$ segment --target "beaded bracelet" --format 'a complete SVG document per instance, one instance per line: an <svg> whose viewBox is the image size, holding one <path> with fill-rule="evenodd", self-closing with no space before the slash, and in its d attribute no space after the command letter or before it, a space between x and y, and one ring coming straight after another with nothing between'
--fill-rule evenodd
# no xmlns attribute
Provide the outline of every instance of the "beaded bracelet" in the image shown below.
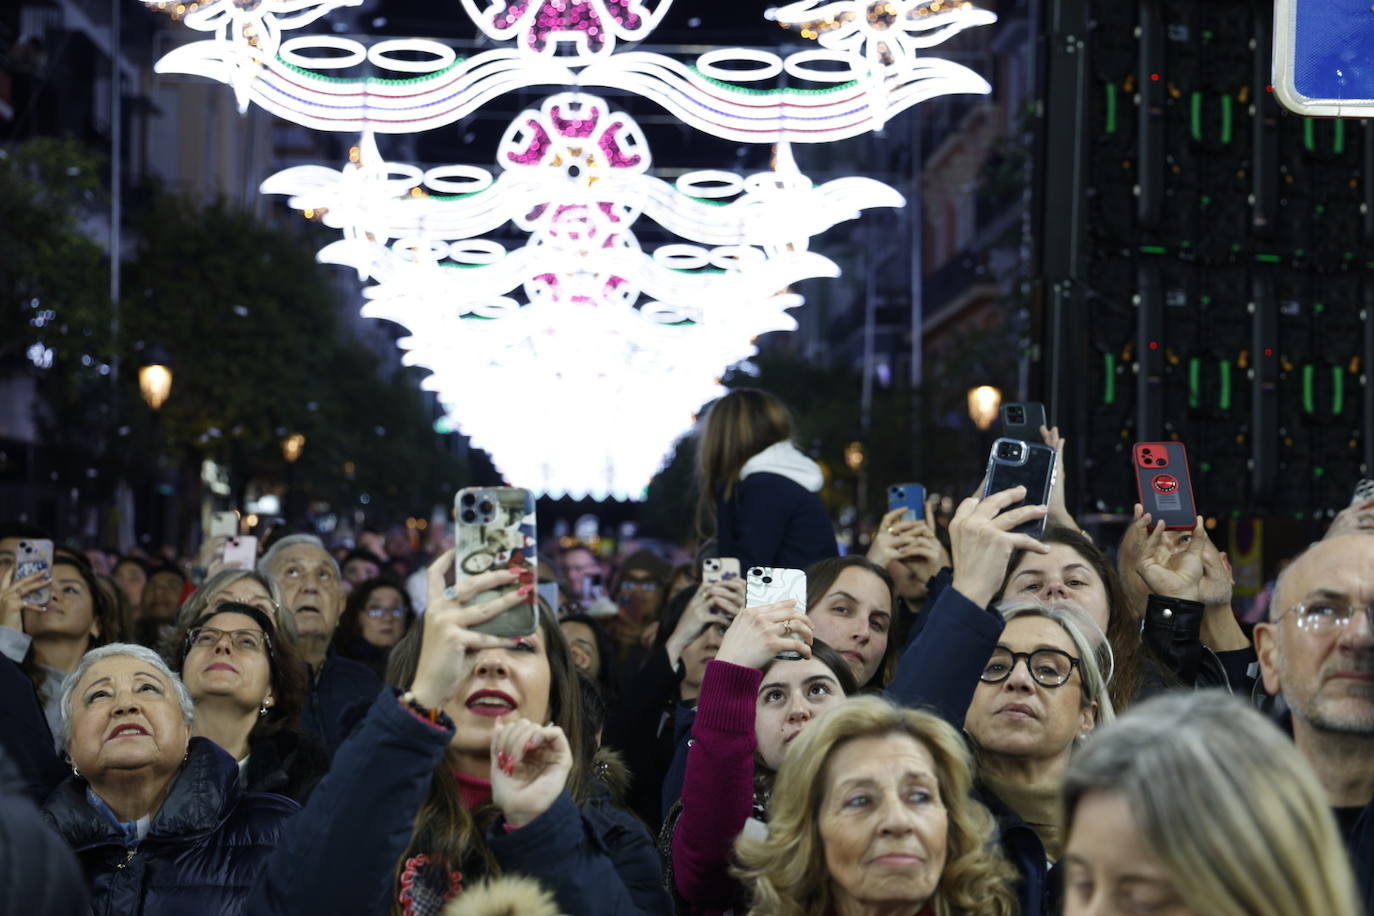
<svg viewBox="0 0 1374 916"><path fill-rule="evenodd" d="M432 709L422 706L416 699L413 691L408 691L398 697L416 716L438 727L444 727L451 722L442 709Z"/></svg>

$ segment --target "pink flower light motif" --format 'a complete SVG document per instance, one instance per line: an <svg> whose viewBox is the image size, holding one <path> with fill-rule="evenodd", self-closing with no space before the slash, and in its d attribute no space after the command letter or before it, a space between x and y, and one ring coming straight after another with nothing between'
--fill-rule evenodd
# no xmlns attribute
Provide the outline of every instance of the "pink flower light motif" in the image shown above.
<svg viewBox="0 0 1374 916"><path fill-rule="evenodd" d="M638 126L627 114L611 112L605 100L581 93L561 93L545 100L539 112L526 111L515 119L498 147L498 161L503 168L529 183L533 204L516 223L525 231L546 231L551 220L562 217L560 207L577 206L588 213L588 219L599 219L626 230L638 215L641 204L636 193L625 193L635 185L626 180L646 173L650 164L648 147Z"/></svg>
<svg viewBox="0 0 1374 916"><path fill-rule="evenodd" d="M648 35L658 25L672 0L462 0L466 11L483 32L497 40L517 38L520 49L531 53L576 58L599 57L613 53L617 41L637 41Z"/></svg>

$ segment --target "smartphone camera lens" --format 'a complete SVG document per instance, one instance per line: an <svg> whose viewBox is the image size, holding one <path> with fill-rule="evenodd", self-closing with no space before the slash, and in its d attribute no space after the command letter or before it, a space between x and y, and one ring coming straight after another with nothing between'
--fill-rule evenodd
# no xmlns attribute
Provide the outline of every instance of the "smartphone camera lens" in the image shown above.
<svg viewBox="0 0 1374 916"><path fill-rule="evenodd" d="M470 524L476 520L476 513L470 509L466 509L461 513L462 522Z"/></svg>
<svg viewBox="0 0 1374 916"><path fill-rule="evenodd" d="M488 500L484 500L479 507L482 514L485 515L491 515L493 511L493 506L492 502Z"/></svg>
<svg viewBox="0 0 1374 916"><path fill-rule="evenodd" d="M1024 410L1021 408L1013 408L1009 410L1009 417L1012 423L1017 424L1023 424L1025 420Z"/></svg>
<svg viewBox="0 0 1374 916"><path fill-rule="evenodd" d="M771 576L763 576L761 580L764 584L771 584L773 580Z"/></svg>
<svg viewBox="0 0 1374 916"><path fill-rule="evenodd" d="M470 506L476 503L476 496L470 492L462 495L461 501L463 505Z"/></svg>
<svg viewBox="0 0 1374 916"><path fill-rule="evenodd" d="M757 578L763 576L763 572L762 568L758 567L754 567L749 569L749 576Z"/></svg>

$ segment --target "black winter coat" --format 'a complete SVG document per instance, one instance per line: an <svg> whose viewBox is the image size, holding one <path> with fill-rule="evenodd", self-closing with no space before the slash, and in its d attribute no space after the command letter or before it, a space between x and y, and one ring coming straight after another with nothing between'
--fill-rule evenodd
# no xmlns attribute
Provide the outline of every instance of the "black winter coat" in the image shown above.
<svg viewBox="0 0 1374 916"><path fill-rule="evenodd" d="M832 523L818 495L785 476L767 471L749 475L737 483L731 500L723 499L723 486L717 492L717 556L738 558L743 569L756 565L803 569L820 560L839 555Z"/></svg>
<svg viewBox="0 0 1374 916"><path fill-rule="evenodd" d="M288 728L271 733L250 738L248 759L245 776L245 789L251 792L268 792L285 796L304 806L315 786L329 769L330 761L329 754L316 738Z"/></svg>
<svg viewBox="0 0 1374 916"><path fill-rule="evenodd" d="M150 826L147 837L131 846L110 818L87 802L87 781L74 776L61 783L43 808L49 823L76 851L91 891L93 915L125 916L177 914L246 914L249 893L276 846L288 820L300 808L282 796L240 792L237 786L239 769L232 757L207 739L192 738L187 761Z"/></svg>
<svg viewBox="0 0 1374 916"><path fill-rule="evenodd" d="M301 728L304 733L318 739L332 756L375 698L382 685L381 680L366 666L353 660L342 657L331 644L324 662L318 672L311 671L308 697L301 719Z"/></svg>

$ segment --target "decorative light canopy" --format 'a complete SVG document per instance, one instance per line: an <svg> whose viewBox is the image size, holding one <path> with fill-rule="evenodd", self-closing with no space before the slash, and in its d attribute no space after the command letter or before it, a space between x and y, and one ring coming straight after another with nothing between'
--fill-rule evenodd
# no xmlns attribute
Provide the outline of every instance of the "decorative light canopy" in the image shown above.
<svg viewBox="0 0 1374 916"><path fill-rule="evenodd" d="M466 12L489 39L516 45L487 49L465 59L441 42L417 38L371 42L324 34L281 39L279 34L356 0L210 0L186 23L217 36L180 47L158 61L159 72L194 73L233 85L242 108L251 103L312 129L360 134L343 167L300 166L272 175L261 188L341 234L320 252L320 260L353 268L364 282L362 315L404 325L403 362L430 370L423 386L436 392L452 421L488 452L509 481L551 495L637 498L701 404L720 393L719 375L754 352L758 334L797 327L788 310L803 304L788 288L802 279L839 276L833 261L808 250L812 237L873 207L902 207L898 192L875 180L849 176L817 185L798 169L794 145L831 142L880 128L889 118L929 97L991 91L968 67L918 54L960 29L996 20L968 2L798 2L774 11L775 20L819 44L786 57L757 49L721 48L684 60L662 53L618 48L650 35L672 0L461 0ZM773 146L773 167L751 176L715 169L684 174L671 183L654 176L650 143L636 120L597 92L608 90L649 100L693 128L727 140ZM376 136L441 129L507 93L550 86L557 90L512 120L498 146L494 168L458 163L426 169L384 159ZM643 218L681 239L646 252L635 232ZM512 226L528 236L513 249L490 235ZM357 68L396 76L336 77Z"/></svg>

